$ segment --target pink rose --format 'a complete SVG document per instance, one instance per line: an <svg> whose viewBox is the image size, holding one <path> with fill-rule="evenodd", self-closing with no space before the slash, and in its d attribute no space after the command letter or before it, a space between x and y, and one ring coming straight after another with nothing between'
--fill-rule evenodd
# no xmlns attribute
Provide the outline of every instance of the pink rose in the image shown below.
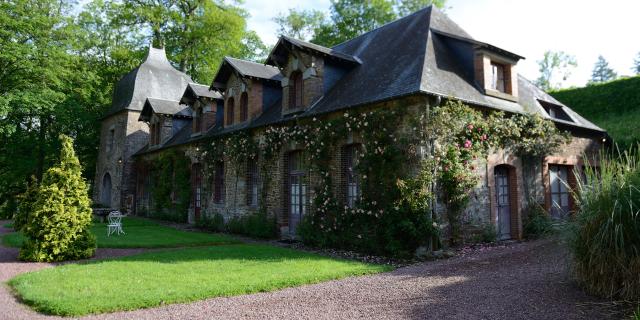
<svg viewBox="0 0 640 320"><path fill-rule="evenodd" d="M483 142L484 141L488 139L487 138L486 134L483 134L481 138Z"/></svg>
<svg viewBox="0 0 640 320"><path fill-rule="evenodd" d="M468 149L469 148L472 146L472 142L470 140L466 140L464 144L464 148Z"/></svg>
<svg viewBox="0 0 640 320"><path fill-rule="evenodd" d="M471 124L470 124L466 127L470 130L471 130L475 127Z"/></svg>

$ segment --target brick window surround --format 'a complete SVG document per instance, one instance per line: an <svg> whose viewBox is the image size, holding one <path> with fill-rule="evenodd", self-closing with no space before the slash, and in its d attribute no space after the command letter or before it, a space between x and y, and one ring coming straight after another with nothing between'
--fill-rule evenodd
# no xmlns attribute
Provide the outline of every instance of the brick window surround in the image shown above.
<svg viewBox="0 0 640 320"><path fill-rule="evenodd" d="M259 187L260 183L258 165L257 166L258 160L256 159L247 159L246 178L246 195L247 205L253 207L257 207L259 202Z"/></svg>
<svg viewBox="0 0 640 320"><path fill-rule="evenodd" d="M217 161L214 166L214 179L213 184L214 184L213 188L214 194L214 203L219 204L224 203L225 193L224 161Z"/></svg>
<svg viewBox="0 0 640 320"><path fill-rule="evenodd" d="M299 71L295 71L291 73L290 79L289 96L289 109L294 109L299 108L303 106L303 74Z"/></svg>
<svg viewBox="0 0 640 320"><path fill-rule="evenodd" d="M226 125L232 125L234 122L234 106L235 108L234 98L232 97L227 100L226 109Z"/></svg>

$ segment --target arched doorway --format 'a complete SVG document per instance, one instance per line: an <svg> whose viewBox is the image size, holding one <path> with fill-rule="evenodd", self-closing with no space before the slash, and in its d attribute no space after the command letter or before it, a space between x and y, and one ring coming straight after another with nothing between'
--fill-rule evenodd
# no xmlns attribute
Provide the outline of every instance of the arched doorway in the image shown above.
<svg viewBox="0 0 640 320"><path fill-rule="evenodd" d="M494 170L496 205L496 226L497 236L499 240L504 240L512 238L517 235L512 235L512 214L514 210L517 210L516 195L514 191L515 189L513 185L515 176L515 170L511 170L511 168L505 165L495 166Z"/></svg>
<svg viewBox="0 0 640 320"><path fill-rule="evenodd" d="M101 202L104 206L111 207L111 191L112 187L111 178L109 173L106 173L103 178L102 184L101 197Z"/></svg>

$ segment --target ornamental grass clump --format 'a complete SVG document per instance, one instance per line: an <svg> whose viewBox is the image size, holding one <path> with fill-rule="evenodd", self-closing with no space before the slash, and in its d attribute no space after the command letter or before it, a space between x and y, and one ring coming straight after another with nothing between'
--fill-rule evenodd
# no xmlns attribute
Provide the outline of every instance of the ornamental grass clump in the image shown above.
<svg viewBox="0 0 640 320"><path fill-rule="evenodd" d="M36 191L32 193L30 200L34 202L28 206L32 211L28 214L26 222L22 228L26 240L20 251L20 259L30 261L47 262L82 259L93 256L96 246L96 239L90 232L92 213L88 196L88 189L85 181L82 177L80 163L74 152L71 138L61 135L60 139L62 147L59 164L48 169Z"/></svg>
<svg viewBox="0 0 640 320"><path fill-rule="evenodd" d="M580 181L576 196L579 204L579 211L573 230L572 246L574 257L574 270L579 282L591 293L610 298L638 301L640 297L640 152L634 155L624 154L617 157L601 156L598 168L587 167L585 181Z"/></svg>

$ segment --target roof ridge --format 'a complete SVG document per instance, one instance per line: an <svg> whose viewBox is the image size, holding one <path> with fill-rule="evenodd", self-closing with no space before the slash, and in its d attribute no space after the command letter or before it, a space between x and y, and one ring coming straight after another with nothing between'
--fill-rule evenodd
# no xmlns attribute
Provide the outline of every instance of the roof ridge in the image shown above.
<svg viewBox="0 0 640 320"><path fill-rule="evenodd" d="M245 63L249 63L266 67L277 69L277 67L262 63L259 63L254 61L242 59L237 58L229 56L225 56L225 59L231 59L237 61L243 62Z"/></svg>

